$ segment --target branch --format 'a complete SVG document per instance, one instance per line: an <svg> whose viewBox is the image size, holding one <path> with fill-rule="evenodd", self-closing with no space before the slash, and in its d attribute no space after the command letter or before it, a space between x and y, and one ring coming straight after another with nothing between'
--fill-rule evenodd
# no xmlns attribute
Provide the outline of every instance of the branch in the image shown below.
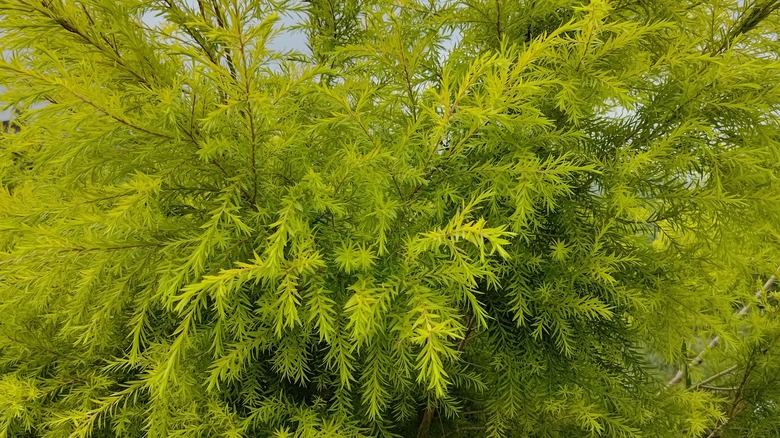
<svg viewBox="0 0 780 438"><path fill-rule="evenodd" d="M733 365L733 366L715 374L703 380L690 388L691 390L696 389L700 387L704 387L709 383L738 369L738 365Z"/></svg>
<svg viewBox="0 0 780 438"><path fill-rule="evenodd" d="M85 252L102 251L108 252L111 251L120 251L129 249L150 248L154 248L163 247L165 244L161 242L156 243L152 242L151 243L143 242L139 243L132 243L124 245L101 247L86 247L82 246L68 247L62 247L58 248L54 247L44 248L34 248L32 252L27 253L15 258L11 258L0 260L0 266L19 262L25 259L33 257L37 254L34 250L52 250L55 255L71 253L81 254Z"/></svg>
<svg viewBox="0 0 780 438"><path fill-rule="evenodd" d="M219 6L214 0L211 0L211 2L218 26L223 30L226 30L225 19ZM237 77L236 68L232 56L230 49L227 47L225 47L225 56L230 73L234 81L237 83Z"/></svg>
<svg viewBox="0 0 780 438"><path fill-rule="evenodd" d="M688 367L694 367L700 365L703 361L705 352L719 345L720 341L720 336L718 335L713 338L708 344L688 365ZM764 294L768 292L777 279L775 275L772 275L763 286L754 296L757 300L762 298ZM681 368L677 373L666 385L668 387L672 386L682 381L684 374L683 370ZM735 315L739 317L746 315L751 307L750 302L741 308Z"/></svg>
<svg viewBox="0 0 780 438"><path fill-rule="evenodd" d="M257 145L257 130L255 125L253 108L252 103L252 85L250 81L251 76L249 69L249 64L246 51L246 44L241 23L239 19L239 13L238 6L236 5L234 25L239 41L239 54L241 62L241 73L244 85L244 90L246 98L246 111L242 111L245 115L248 121L248 126L250 133L251 151L251 169L253 182L252 199L252 204L256 203L258 190L258 177L256 153ZM229 66L234 66L230 56L230 52L226 47L225 51L229 62ZM235 81L235 73L234 68L232 70Z"/></svg>
<svg viewBox="0 0 780 438"><path fill-rule="evenodd" d="M712 430L710 434L708 434L706 438L712 438L716 437L720 430L724 427L726 423L725 422L721 422L717 427Z"/></svg>
<svg viewBox="0 0 780 438"><path fill-rule="evenodd" d="M701 388L716 391L735 391L739 389L735 387L718 387L714 386L702 385Z"/></svg>
<svg viewBox="0 0 780 438"><path fill-rule="evenodd" d="M416 436L418 438L427 438L429 434L431 425L435 411L435 406L429 398Z"/></svg>
<svg viewBox="0 0 780 438"><path fill-rule="evenodd" d="M741 411L740 406L742 399L742 393L744 388L747 383L748 378L754 367L754 363L750 363L745 369L741 380L738 386L733 390L735 391L731 405L722 422L716 427L713 430L708 436L708 438L715 437L724 426L728 423ZM754 354L751 354L751 361Z"/></svg>
<svg viewBox="0 0 780 438"><path fill-rule="evenodd" d="M457 351L463 351L472 333L475 320L474 316L471 316L468 321L466 330L465 334L463 338L460 342L457 347Z"/></svg>
<svg viewBox="0 0 780 438"><path fill-rule="evenodd" d="M119 115L115 114L111 111L97 104L80 93L74 90L64 81L56 81L52 80L46 76L37 73L27 69L16 68L8 64L0 64L0 69L6 69L21 75L36 79L48 85L62 88L69 93L82 102L92 107L99 112L106 116L127 127L150 135L168 140L175 140L175 138L167 134L151 130L143 127L138 124Z"/></svg>
<svg viewBox="0 0 780 438"><path fill-rule="evenodd" d="M115 39L113 44L109 41L107 36L100 32L96 32L104 42L110 46L109 51L97 40L93 39L88 33L81 29L77 28L75 24L69 21L65 17L60 16L45 3L43 3L43 7L38 7L33 3L25 3L25 5L40 13L64 30L70 33L89 45L97 49L99 53L108 58L114 63L136 78L140 83L149 84L148 79L135 71L127 64L119 51ZM84 5L82 5L82 10L90 23L94 25L94 20Z"/></svg>
<svg viewBox="0 0 780 438"><path fill-rule="evenodd" d="M727 50L738 37L747 33L754 29L765 20L774 12L780 9L780 0L767 0L763 2L756 2L750 9L745 11L741 14L738 22L734 28L730 29L719 47L713 51L713 55L718 55Z"/></svg>
<svg viewBox="0 0 780 438"><path fill-rule="evenodd" d="M218 66L219 63L211 49L206 38L199 32L192 27L188 25L186 20L183 20L181 16L185 13L171 0L164 0L171 13L176 15L177 23L190 37L192 37L212 64ZM205 21L205 15L203 10L201 8L201 14ZM198 5L202 6L200 1Z"/></svg>

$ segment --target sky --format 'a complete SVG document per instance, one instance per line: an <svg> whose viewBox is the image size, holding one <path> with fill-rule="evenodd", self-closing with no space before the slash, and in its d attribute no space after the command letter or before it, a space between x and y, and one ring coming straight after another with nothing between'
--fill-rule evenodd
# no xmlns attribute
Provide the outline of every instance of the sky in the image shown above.
<svg viewBox="0 0 780 438"><path fill-rule="evenodd" d="M294 31L289 28L300 23L305 18L302 14L288 13L280 17L280 22L276 25L283 29L268 45L270 49L281 52L290 50L305 53L309 53L306 36L300 31ZM142 18L148 25L153 26L160 24L163 18L150 13ZM445 51L449 52L459 39L457 34L444 43ZM12 116L11 112L0 109L0 120L9 120ZM191 6L196 7L197 0L184 0ZM4 90L0 87L0 96Z"/></svg>
<svg viewBox="0 0 780 438"><path fill-rule="evenodd" d="M276 25L286 29L270 42L269 47L276 51L282 51L293 50L305 53L308 53L307 41L305 35L301 32L289 30L290 26L297 24L304 18L299 15L287 14L282 16L280 22ZM163 18L150 14L143 17L147 24L153 26L161 22ZM13 117L11 111L0 109L0 120L8 120ZM187 0L187 3L193 5L197 0ZM3 95L3 88L0 86L0 95Z"/></svg>
<svg viewBox="0 0 780 438"><path fill-rule="evenodd" d="M0 121L9 120L11 117L12 116L10 111L6 110L0 110ZM0 88L0 94L2 94L3 90L4 89Z"/></svg>
<svg viewBox="0 0 780 438"><path fill-rule="evenodd" d="M289 27L301 23L304 18L301 14L288 13L280 17L280 22L276 25L285 29L269 44L269 48L276 51L284 51L293 50L305 53L309 53L305 35L301 32L289 30ZM162 21L162 17L156 16L152 14L148 14L142 18L151 26L158 24ZM196 4L197 0L185 0L191 7L196 8Z"/></svg>

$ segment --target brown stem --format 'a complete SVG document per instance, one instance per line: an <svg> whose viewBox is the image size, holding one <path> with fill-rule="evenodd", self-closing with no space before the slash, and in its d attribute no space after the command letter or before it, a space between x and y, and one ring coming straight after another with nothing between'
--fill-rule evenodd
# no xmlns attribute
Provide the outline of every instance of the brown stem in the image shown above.
<svg viewBox="0 0 780 438"><path fill-rule="evenodd" d="M231 50L227 47L224 48L225 54L225 58L233 80L237 83L237 74L235 64L233 60ZM225 21L226 21L221 9L217 3L213 0L211 2L217 23L220 28L224 30L226 29Z"/></svg>
<svg viewBox="0 0 780 438"><path fill-rule="evenodd" d="M216 58L208 41L205 37L192 26L190 26L184 12L171 0L165 0L170 12L176 15L177 24L191 37L192 37L211 63L215 66L219 66L219 62ZM203 15L203 10L200 11L205 21L205 15Z"/></svg>
<svg viewBox="0 0 780 438"><path fill-rule="evenodd" d="M427 438L430 432L430 428L435 411L435 406L430 398L429 398L426 409L423 413L422 419L416 437L419 438Z"/></svg>
<svg viewBox="0 0 780 438"><path fill-rule="evenodd" d="M461 351L465 348L466 344L469 339L472 332L473 330L474 318L473 316L468 320L466 331L464 337L460 342L457 348L457 351Z"/></svg>

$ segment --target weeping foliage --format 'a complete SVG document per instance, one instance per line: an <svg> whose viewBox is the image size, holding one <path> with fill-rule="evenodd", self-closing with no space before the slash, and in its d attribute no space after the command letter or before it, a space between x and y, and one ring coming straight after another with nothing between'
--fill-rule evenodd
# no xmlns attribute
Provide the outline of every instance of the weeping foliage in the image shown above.
<svg viewBox="0 0 780 438"><path fill-rule="evenodd" d="M0 100L18 115L0 140L0 437L596 437L767 437L780 431L780 309L772 290L755 294L780 264L780 82L780 1L611 0L311 1L237 0L0 0ZM308 43L306 50L279 49L289 37ZM688 365L716 335L719 344ZM681 383L665 384L680 369Z"/></svg>

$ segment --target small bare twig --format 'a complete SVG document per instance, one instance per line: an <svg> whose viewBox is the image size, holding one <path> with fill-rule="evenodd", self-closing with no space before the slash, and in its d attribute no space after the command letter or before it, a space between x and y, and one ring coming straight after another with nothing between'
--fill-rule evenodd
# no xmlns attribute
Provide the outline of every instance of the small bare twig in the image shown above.
<svg viewBox="0 0 780 438"><path fill-rule="evenodd" d="M701 351L688 365L688 367L694 367L700 365L703 361L705 352L719 345L720 341L720 336L718 335L713 338L708 344L706 348ZM772 275L769 279L755 295L755 299L761 299L765 293L767 293L777 279L775 275ZM681 368L674 377L667 383L667 387L672 386L682 381L684 376L684 372ZM746 315L751 307L750 302L741 308L735 315L740 317Z"/></svg>
<svg viewBox="0 0 780 438"><path fill-rule="evenodd" d="M703 380L690 388L692 389L696 389L701 387L705 387L708 383L714 382L713 381L738 369L738 365L734 365Z"/></svg>

